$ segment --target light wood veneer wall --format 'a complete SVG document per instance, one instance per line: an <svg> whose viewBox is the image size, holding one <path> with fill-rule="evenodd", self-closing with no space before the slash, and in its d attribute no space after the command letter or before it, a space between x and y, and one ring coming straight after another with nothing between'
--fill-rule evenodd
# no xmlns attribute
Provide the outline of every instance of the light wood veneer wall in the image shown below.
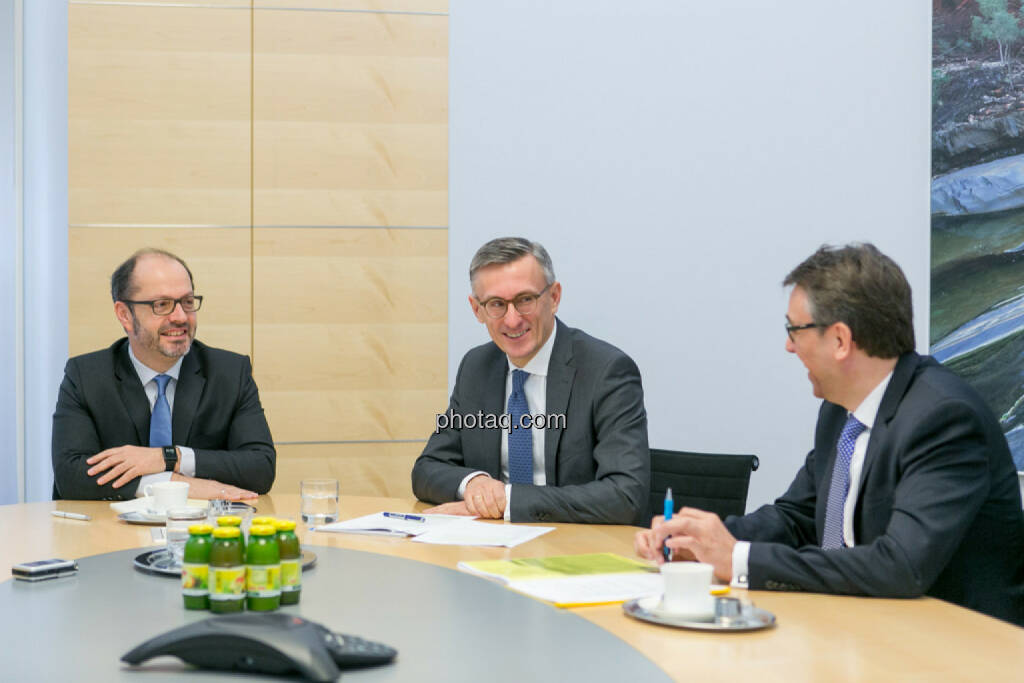
<svg viewBox="0 0 1024 683"><path fill-rule="evenodd" d="M279 454L276 490L296 491L301 477L334 476L352 494L409 495L409 467L432 429L434 414L446 407L447 307L448 0L377 0L131 1L71 0L69 15L69 211L70 353L74 355L106 346L123 333L112 315L108 277L116 265L139 246L169 248L188 261L204 300L197 337L210 344L249 354Z"/></svg>

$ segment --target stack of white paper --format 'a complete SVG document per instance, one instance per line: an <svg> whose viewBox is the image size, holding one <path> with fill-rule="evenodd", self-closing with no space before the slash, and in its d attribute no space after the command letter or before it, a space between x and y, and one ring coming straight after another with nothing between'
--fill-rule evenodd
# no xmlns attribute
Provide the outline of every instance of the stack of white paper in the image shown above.
<svg viewBox="0 0 1024 683"><path fill-rule="evenodd" d="M419 513L415 514L382 512L316 527L315 531L394 536L413 536L416 542L435 544L513 547L551 531L555 527L533 527L472 521L476 518L466 516Z"/></svg>

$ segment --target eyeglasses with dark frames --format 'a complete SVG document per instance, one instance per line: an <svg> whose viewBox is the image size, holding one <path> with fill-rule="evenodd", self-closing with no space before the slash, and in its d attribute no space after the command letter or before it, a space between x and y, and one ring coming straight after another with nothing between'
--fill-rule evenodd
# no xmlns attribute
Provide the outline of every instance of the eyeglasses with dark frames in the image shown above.
<svg viewBox="0 0 1024 683"><path fill-rule="evenodd" d="M126 304L139 305L144 304L149 305L156 316L165 316L170 315L179 303L185 313L197 312L201 307L203 296L199 295L187 295L177 299L167 298L163 298L151 300L120 300Z"/></svg>
<svg viewBox="0 0 1024 683"><path fill-rule="evenodd" d="M813 322L801 325L794 325L787 319L785 325L785 329L791 341L795 341L794 333L802 330L820 327L820 325Z"/></svg>
<svg viewBox="0 0 1024 683"><path fill-rule="evenodd" d="M487 316L494 319L499 319L505 316L507 312L509 303L511 303L519 314L524 315L532 313L535 309L540 298L552 286L549 284L536 294L526 293L518 296L510 302L504 299L497 297L492 298L485 301L478 301L483 308Z"/></svg>

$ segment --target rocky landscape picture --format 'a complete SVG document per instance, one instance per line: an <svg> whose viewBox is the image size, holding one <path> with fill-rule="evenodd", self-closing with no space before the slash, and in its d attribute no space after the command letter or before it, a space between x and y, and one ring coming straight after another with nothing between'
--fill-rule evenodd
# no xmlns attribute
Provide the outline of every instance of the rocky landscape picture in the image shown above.
<svg viewBox="0 0 1024 683"><path fill-rule="evenodd" d="M969 381L988 400L1004 428L1018 470L1024 470L1024 21L1020 0L933 0L931 251L931 354Z"/></svg>

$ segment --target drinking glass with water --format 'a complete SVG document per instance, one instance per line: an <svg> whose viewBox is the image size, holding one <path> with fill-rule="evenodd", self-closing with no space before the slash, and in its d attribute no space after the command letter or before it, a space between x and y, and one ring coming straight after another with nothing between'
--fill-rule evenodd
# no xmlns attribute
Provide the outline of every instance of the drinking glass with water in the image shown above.
<svg viewBox="0 0 1024 683"><path fill-rule="evenodd" d="M182 507L168 510L166 517L166 541L167 547L173 557L174 565L178 566L182 565L185 544L189 537L188 529L190 525L205 523L207 516L207 508L199 507Z"/></svg>
<svg viewBox="0 0 1024 683"><path fill-rule="evenodd" d="M308 479L301 481L300 487L301 501L301 517L303 522L312 525L319 525L333 522L338 519L339 482L335 479Z"/></svg>

